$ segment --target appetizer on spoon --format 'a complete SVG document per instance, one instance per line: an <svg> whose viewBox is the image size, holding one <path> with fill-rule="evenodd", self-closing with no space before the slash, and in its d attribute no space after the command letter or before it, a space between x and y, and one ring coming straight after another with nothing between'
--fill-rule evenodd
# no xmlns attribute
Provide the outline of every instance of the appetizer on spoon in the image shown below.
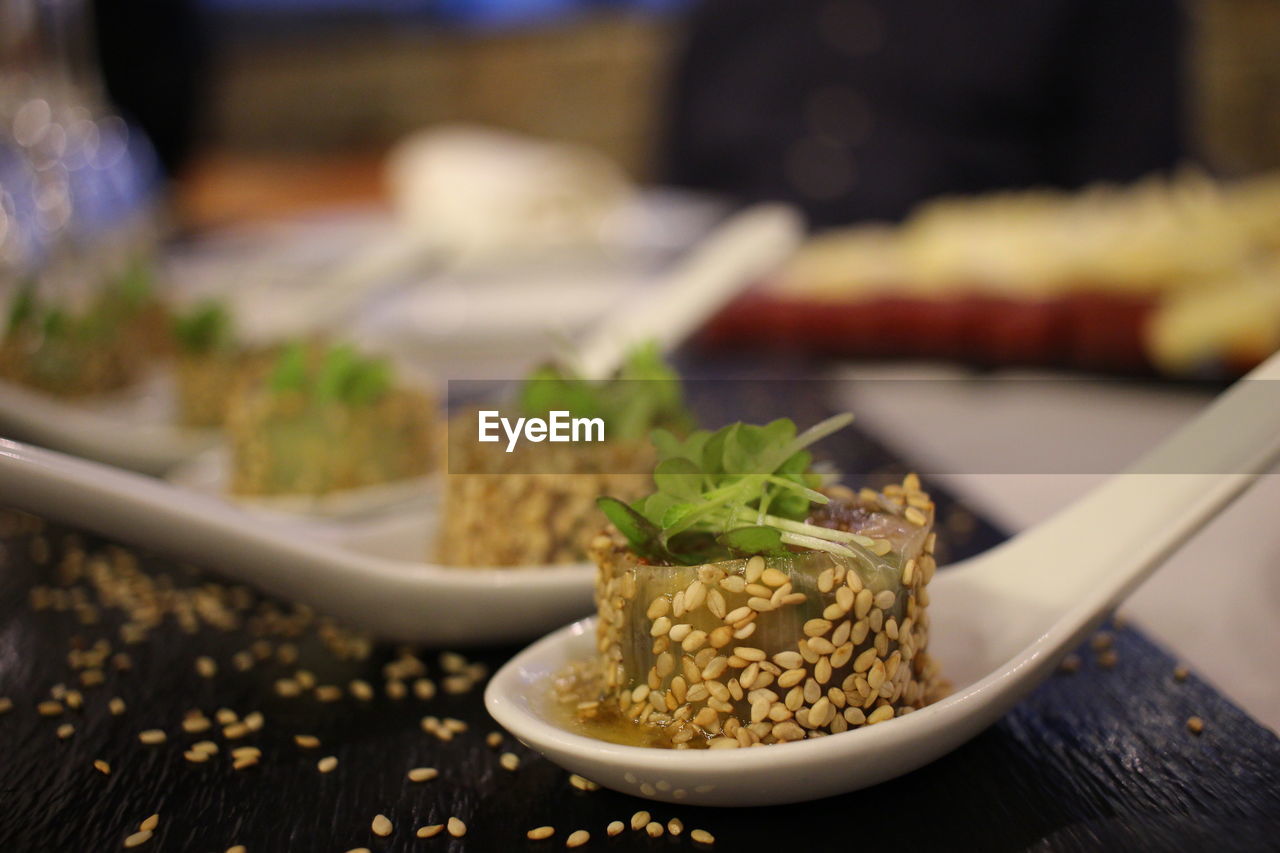
<svg viewBox="0 0 1280 853"><path fill-rule="evenodd" d="M649 675L631 663L650 659L654 643L677 625L642 597L619 617L614 598L599 598L599 617L575 623L531 646L496 673L486 692L486 705L496 720L525 743L565 767L616 790L667 801L707 805L747 806L795 802L849 791L901 775L950 751L996 720L1033 687L1170 553L1280 458L1279 354L1230 389L1195 421L1079 503L994 550L939 573L927 589L916 590L917 613L922 591L928 597L929 654L941 660L941 674L955 682L953 693L918 710L875 704L859 730L830 735L830 726L812 726L840 702L832 692L804 702L792 712L802 737L795 742L753 749L662 749L601 741L551 698L560 677L562 692L571 692L592 669L603 681L613 669L615 690L584 701L613 702L621 715L645 704L676 722L697 683L725 704L716 710L721 737L731 714L742 730L756 722L743 719L724 672L680 668L659 684L662 712L644 694ZM755 643L745 655L733 644L733 654L745 663L772 663L782 671L768 688L786 700L778 683L794 663L816 682L823 655L812 665L797 644L798 661ZM635 563L635 592L670 568ZM628 537L650 530L613 508ZM845 710L864 694L856 677L850 692L839 682ZM784 572L793 589L809 589L804 569ZM684 701L668 706L676 675L684 676ZM597 585L612 592L616 575L606 565ZM614 633L634 644L630 651L613 652ZM772 698L751 710L772 721ZM782 534L749 534L753 547ZM667 548L674 536L666 526L656 541ZM649 636L636 629L649 619L649 606L655 608ZM706 715L707 729L693 736L708 738L715 723ZM827 583L821 574L806 599ZM808 708L806 726L797 719L800 708Z"/></svg>

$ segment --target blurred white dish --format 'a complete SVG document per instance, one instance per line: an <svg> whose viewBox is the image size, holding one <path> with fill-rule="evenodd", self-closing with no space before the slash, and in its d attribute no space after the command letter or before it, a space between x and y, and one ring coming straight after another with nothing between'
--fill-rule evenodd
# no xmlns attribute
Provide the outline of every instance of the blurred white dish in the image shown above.
<svg viewBox="0 0 1280 853"><path fill-rule="evenodd" d="M31 441L41 445L139 472L157 474L213 445L218 439L218 431L180 427L175 422L176 403L170 373L158 369L137 385L110 395L79 399L65 399L7 382L0 382L0 430L7 437Z"/></svg>
<svg viewBox="0 0 1280 853"><path fill-rule="evenodd" d="M217 500L146 477L0 438L0 503L79 526L206 567L285 598L304 602L353 626L387 639L434 644L495 643L527 638L590 611L594 567L586 565L508 569L450 568L421 561L429 546L430 518L388 517L350 526L316 522L272 523Z"/></svg>

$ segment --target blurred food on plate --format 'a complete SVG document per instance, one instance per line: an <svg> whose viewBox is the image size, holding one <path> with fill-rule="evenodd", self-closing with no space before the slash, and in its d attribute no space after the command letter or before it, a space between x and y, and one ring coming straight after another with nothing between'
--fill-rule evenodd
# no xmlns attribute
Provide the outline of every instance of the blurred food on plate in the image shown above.
<svg viewBox="0 0 1280 853"><path fill-rule="evenodd" d="M626 499L641 497L650 484L646 471L653 465L653 452L647 437L656 427L686 433L692 426L678 374L664 363L655 344L643 344L632 349L613 380L587 381L560 367L548 366L535 371L524 381L518 401L521 415L546 418L551 410L567 411L571 417L602 418L610 427L602 443L538 444L535 451L519 447L509 454L496 444L482 446L476 442L476 410L463 410L450 420L449 474L445 476L443 516L433 558L443 564L474 567L537 566L583 562L601 523L594 504L600 495L611 494Z"/></svg>
<svg viewBox="0 0 1280 853"><path fill-rule="evenodd" d="M138 258L94 287L58 288L40 285L35 278L14 287L9 296L6 323L0 341L0 378L58 396L83 397L117 390L137 381L157 353L167 349L166 310L153 294L149 262Z"/></svg>
<svg viewBox="0 0 1280 853"><path fill-rule="evenodd" d="M242 495L319 495L423 476L435 465L435 402L427 392L399 376L388 359L363 355L349 344L295 343L284 348L262 382L244 390L233 400L226 420L232 456L231 492Z"/></svg>
<svg viewBox="0 0 1280 853"><path fill-rule="evenodd" d="M848 355L946 356L991 363L1038 363L1128 371L1156 370L1174 375L1207 375L1238 372L1280 347L1280 172L1224 183L1188 169L1168 179L1154 177L1130 186L1096 186L1077 193L1036 190L939 199L923 204L900 225L869 224L817 234L775 281L723 314L711 332L712 341L770 327L774 338Z"/></svg>

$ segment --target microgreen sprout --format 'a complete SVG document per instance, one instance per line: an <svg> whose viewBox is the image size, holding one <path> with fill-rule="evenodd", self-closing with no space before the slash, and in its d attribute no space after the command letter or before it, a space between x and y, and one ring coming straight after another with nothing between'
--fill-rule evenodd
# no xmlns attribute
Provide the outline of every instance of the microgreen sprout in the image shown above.
<svg viewBox="0 0 1280 853"><path fill-rule="evenodd" d="M657 491L629 505L613 497L602 497L596 502L638 555L653 562L688 565L754 554L773 556L798 548L866 558L871 538L805 522L812 504L827 504L828 498L818 490L824 478L811 469L812 455L807 448L853 421L850 413L828 418L798 435L793 421L781 418L763 426L735 423L713 432L698 430L682 440L661 428L652 434L660 458L652 474Z"/></svg>
<svg viewBox="0 0 1280 853"><path fill-rule="evenodd" d="M683 434L693 423L684 402L680 378L663 360L656 344L649 341L629 351L615 379L591 381L575 376L559 366L545 366L537 369L525 380L520 393L521 408L526 416L544 417L551 411L564 410L574 417L601 418L607 423L610 437L628 440L642 439L654 427L667 427Z"/></svg>
<svg viewBox="0 0 1280 853"><path fill-rule="evenodd" d="M390 390L392 383L392 368L385 359L362 356L354 347L344 344L334 346L318 356L309 352L307 346L301 343L294 343L287 347L279 356L269 378L268 388L277 393L300 393L309 395L318 402L336 402L354 406L367 405L375 402Z"/></svg>
<svg viewBox="0 0 1280 853"><path fill-rule="evenodd" d="M232 323L230 314L224 304L214 300L209 300L196 305L189 311L173 318L173 333L180 347L185 351L192 354L207 354L230 347L232 343Z"/></svg>

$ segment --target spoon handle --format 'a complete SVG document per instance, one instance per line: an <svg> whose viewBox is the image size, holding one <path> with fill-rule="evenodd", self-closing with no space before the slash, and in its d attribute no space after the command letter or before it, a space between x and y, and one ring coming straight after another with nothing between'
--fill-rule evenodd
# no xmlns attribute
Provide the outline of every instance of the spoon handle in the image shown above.
<svg viewBox="0 0 1280 853"><path fill-rule="evenodd" d="M1016 589L1028 600L1060 611L1085 598L1094 600L1104 592L1110 606L1116 605L1182 543L1280 460L1280 356L1278 352L1226 391L1201 414L1128 468L1053 518L1000 547L979 569L986 580Z"/></svg>
<svg viewBox="0 0 1280 853"><path fill-rule="evenodd" d="M581 348L577 361L582 377L605 379L620 365L627 351L635 344L654 338L663 351L673 348L735 294L773 270L795 251L803 237L803 221L796 209L784 204L759 204L734 215L711 234L657 284L604 319Z"/></svg>

